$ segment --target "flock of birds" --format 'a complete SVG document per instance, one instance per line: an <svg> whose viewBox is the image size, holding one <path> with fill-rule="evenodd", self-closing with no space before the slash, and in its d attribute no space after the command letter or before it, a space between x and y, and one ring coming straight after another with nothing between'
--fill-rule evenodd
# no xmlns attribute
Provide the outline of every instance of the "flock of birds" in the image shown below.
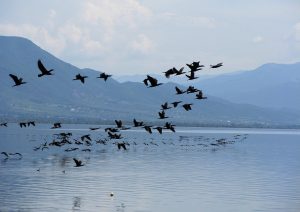
<svg viewBox="0 0 300 212"><path fill-rule="evenodd" d="M61 147L68 144L85 145L88 147L92 145L92 140L90 134L84 135L77 139L71 140L72 133L61 133L55 135L57 136L51 143L46 142L34 148L34 151L40 150L43 151L51 146ZM109 140L113 140L118 149L126 150L130 144L127 142L119 142L119 140L124 138L120 132L131 128L123 124L122 120L115 120L116 127L108 127L104 129L108 137L104 139L97 140L96 143L105 145ZM205 66L198 61L190 64L186 64L190 70L188 72L184 72L184 67L180 68L179 70L174 67L164 72L163 72L166 78L173 76L185 75L189 81L197 79L196 72L202 70ZM144 121L137 121L134 117L132 127L137 128L144 128L147 133L152 134L152 130L157 130L158 134L162 134L164 130L169 130L176 133L175 125L170 122L165 122L165 124L161 126L154 126L145 124ZM187 111L192 110L193 103L184 103L181 101L175 101L170 103L166 102L161 105L161 109L158 113L158 119L168 119L166 111L172 108L176 108L179 104ZM195 99L202 100L208 98L203 95L203 91L198 89L193 86L189 86L185 91L175 86L176 95L188 94L195 93ZM40 72L37 77L42 77L54 75L54 69L47 69L39 58L37 65ZM149 88L162 85L164 83L159 83L157 79L149 75L147 75L143 82ZM14 83L13 87L20 86L27 83L22 79L24 78L11 74L9 74ZM19 125L21 128L25 127L36 126L35 121L29 121L27 122L20 122ZM13 153L1 152L7 159L14 156L22 157L22 153ZM82 83L85 83L85 79L89 77L78 73L73 80L78 80ZM96 78L100 78L106 81L112 76L103 72ZM76 168L84 165L81 160L73 158ZM213 143L210 145L224 145L228 143L223 140L218 140L217 143ZM52 129L62 128L62 124L58 122L53 124ZM219 63L215 65L210 65L211 70L223 66L223 63ZM64 150L68 152L79 150L79 147L71 147ZM0 127L8 127L8 122L0 123ZM100 129L100 127L89 128L93 131ZM81 151L91 151L91 148L85 148ZM135 141L132 145L136 145Z"/></svg>

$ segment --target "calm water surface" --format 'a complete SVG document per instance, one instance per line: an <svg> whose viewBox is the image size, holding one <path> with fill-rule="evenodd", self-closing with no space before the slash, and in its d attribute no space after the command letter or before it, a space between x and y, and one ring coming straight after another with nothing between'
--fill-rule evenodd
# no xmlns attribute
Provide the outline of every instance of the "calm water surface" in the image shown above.
<svg viewBox="0 0 300 212"><path fill-rule="evenodd" d="M191 212L208 211L291 211L300 212L300 130L227 129L199 128L178 128L176 133L166 132L161 135L155 132L151 135L142 130L130 130L121 132L124 138L120 140L130 143L127 151L119 150L112 140L105 145L96 143L96 140L107 138L102 126L99 131L89 131L86 125L64 125L64 129L50 130L50 125L39 125L34 128L20 128L11 123L8 128L0 127L0 152L21 152L24 158L12 157L6 160L4 155L0 154L0 211L89 211L164 212L168 211L177 212L187 211ZM33 149L45 142L49 143L57 137L52 134L62 132L73 132L71 139L73 144L57 147L53 146L48 149L34 151ZM74 145L74 140L85 134L91 134L92 140L92 146ZM74 167L73 156L81 160L86 165L82 167ZM75 152L65 152L64 150L71 147L79 147ZM223 145L215 145L217 138L227 142ZM92 152L82 152L86 148L90 148ZM109 196L112 191L114 196Z"/></svg>

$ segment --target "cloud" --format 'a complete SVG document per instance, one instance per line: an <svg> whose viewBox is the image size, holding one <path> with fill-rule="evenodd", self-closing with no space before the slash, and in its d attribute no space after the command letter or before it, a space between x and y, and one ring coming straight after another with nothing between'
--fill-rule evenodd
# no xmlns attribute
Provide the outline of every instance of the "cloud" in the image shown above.
<svg viewBox="0 0 300 212"><path fill-rule="evenodd" d="M49 50L54 53L58 54L64 50L65 46L65 42L64 40L54 36L50 35L46 28L34 26L30 24L22 24L18 25L8 24L0 24L0 34L10 36L19 36L27 38L38 44L40 46Z"/></svg>
<svg viewBox="0 0 300 212"><path fill-rule="evenodd" d="M259 36L255 36L252 40L253 43L260 43L264 41L264 38L263 37L258 35Z"/></svg>
<svg viewBox="0 0 300 212"><path fill-rule="evenodd" d="M296 24L295 24L293 28L294 30L294 34L293 32L294 36L294 39L298 42L300 42L300 22Z"/></svg>
<svg viewBox="0 0 300 212"><path fill-rule="evenodd" d="M159 15L160 19L176 24L180 24L181 25L206 28L210 28L211 29L216 28L216 22L214 18L204 16L200 16L194 15L195 16L187 15L179 15L175 13L169 12L165 12Z"/></svg>
<svg viewBox="0 0 300 212"><path fill-rule="evenodd" d="M154 48L154 44L147 36L143 34L139 34L136 40L133 41L131 46L132 46L133 49L141 53L146 54L151 52Z"/></svg>

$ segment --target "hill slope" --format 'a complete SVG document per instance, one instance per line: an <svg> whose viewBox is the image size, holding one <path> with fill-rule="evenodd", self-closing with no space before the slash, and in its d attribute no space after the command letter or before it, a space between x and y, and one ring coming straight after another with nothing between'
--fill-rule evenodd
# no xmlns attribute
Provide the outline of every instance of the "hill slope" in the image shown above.
<svg viewBox="0 0 300 212"><path fill-rule="evenodd" d="M97 77L100 72L89 69L80 69L57 58L40 48L25 38L0 36L0 77L1 81L0 86L1 91L0 96L1 103L0 114L2 120L36 119L42 121L64 120L74 122L113 123L114 118L130 121L134 118L141 119L151 122L158 122L157 113L160 109L160 105L166 101L180 100L194 103L192 111L187 112L181 107L167 111L167 115L173 118L168 121L187 124L231 125L232 123L248 125L254 124L265 125L292 125L300 123L300 116L296 114L273 110L269 110L249 105L236 104L211 96L205 101L197 102L192 94L180 96L175 95L175 83L167 83L156 88L147 88L141 83L132 82L120 83L112 79L105 82ZM36 77L39 73L37 66L37 59L41 59L46 67L54 69L54 76ZM12 87L13 83L9 76L10 73L23 77L27 84L17 87ZM71 80L79 73L88 76L85 84Z"/></svg>

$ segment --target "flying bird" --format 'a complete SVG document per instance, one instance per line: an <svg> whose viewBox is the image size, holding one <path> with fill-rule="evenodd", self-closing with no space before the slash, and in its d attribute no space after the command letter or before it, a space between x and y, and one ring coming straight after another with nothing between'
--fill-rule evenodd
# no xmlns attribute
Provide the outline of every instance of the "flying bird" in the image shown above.
<svg viewBox="0 0 300 212"><path fill-rule="evenodd" d="M85 82L85 78L89 78L87 76L83 76L79 74L78 74L74 77L76 78L72 80L80 80L83 84Z"/></svg>
<svg viewBox="0 0 300 212"><path fill-rule="evenodd" d="M7 127L7 123L1 123L0 126L2 126Z"/></svg>
<svg viewBox="0 0 300 212"><path fill-rule="evenodd" d="M82 164L82 161L75 158L73 158L74 161L76 165L74 166L77 167L84 166L84 164Z"/></svg>
<svg viewBox="0 0 300 212"><path fill-rule="evenodd" d="M186 75L187 78L188 76L188 80L193 80L198 78L200 77L195 77L195 73L196 72L192 71L191 70L190 75Z"/></svg>
<svg viewBox="0 0 300 212"><path fill-rule="evenodd" d="M196 62L194 62L190 64L186 64L190 69L191 73L192 72L198 71L202 69L203 66L204 68L204 65L200 65L200 61Z"/></svg>
<svg viewBox="0 0 300 212"><path fill-rule="evenodd" d="M176 126L168 122L166 122L164 128L167 129L172 130L170 131L175 132L175 128L173 127Z"/></svg>
<svg viewBox="0 0 300 212"><path fill-rule="evenodd" d="M173 68L171 69L170 69L165 72L162 73L164 73L166 78L168 78L172 75L176 73L175 72Z"/></svg>
<svg viewBox="0 0 300 212"><path fill-rule="evenodd" d="M123 127L122 122L121 120L115 120L115 122L117 126L117 128L122 128Z"/></svg>
<svg viewBox="0 0 300 212"><path fill-rule="evenodd" d="M190 93L195 93L199 91L196 87L195 89L194 86L189 86L186 91L188 95Z"/></svg>
<svg viewBox="0 0 300 212"><path fill-rule="evenodd" d="M178 95L183 94L187 91L184 91L180 89L176 86L175 88L176 90L176 94Z"/></svg>
<svg viewBox="0 0 300 212"><path fill-rule="evenodd" d="M203 99L207 99L207 97L204 97L202 92L200 89L197 95L196 93L196 99L200 99L199 100Z"/></svg>
<svg viewBox="0 0 300 212"><path fill-rule="evenodd" d="M137 121L135 118L133 119L134 127L138 127L143 126L143 121L139 121L141 122Z"/></svg>
<svg viewBox="0 0 300 212"><path fill-rule="evenodd" d="M173 69L176 75L179 76L177 75L181 75L185 73L187 72L183 72L184 68L185 67L183 67L178 70L174 67Z"/></svg>
<svg viewBox="0 0 300 212"><path fill-rule="evenodd" d="M147 78L143 80L144 84L149 87L155 87L161 85L162 85L162 83L158 83L158 80L157 79L152 77L148 75L147 74ZM148 82L152 85L148 86L149 85Z"/></svg>
<svg viewBox="0 0 300 212"><path fill-rule="evenodd" d="M61 128L61 123L54 123L52 128L51 129Z"/></svg>
<svg viewBox="0 0 300 212"><path fill-rule="evenodd" d="M163 108L160 110L165 110L170 109L172 108L168 106L168 102L166 102L160 106Z"/></svg>
<svg viewBox="0 0 300 212"><path fill-rule="evenodd" d="M145 126L143 127L148 133L152 134L151 126Z"/></svg>
<svg viewBox="0 0 300 212"><path fill-rule="evenodd" d="M185 104L181 106L187 111L192 110L191 105L194 105L191 103L189 104Z"/></svg>
<svg viewBox="0 0 300 212"><path fill-rule="evenodd" d="M94 131L100 129L100 127L97 127L93 128L88 128L92 131Z"/></svg>
<svg viewBox="0 0 300 212"><path fill-rule="evenodd" d="M30 125L35 126L35 122L34 121L31 121L27 122L27 124L28 128Z"/></svg>
<svg viewBox="0 0 300 212"><path fill-rule="evenodd" d="M156 129L159 133L160 134L162 134L162 129L164 128L157 126L159 127L155 127L152 129Z"/></svg>
<svg viewBox="0 0 300 212"><path fill-rule="evenodd" d="M175 109L177 107L179 103L182 103L182 101L176 101L171 103Z"/></svg>
<svg viewBox="0 0 300 212"><path fill-rule="evenodd" d="M26 127L26 123L24 122L20 122L19 125L21 128L24 127Z"/></svg>
<svg viewBox="0 0 300 212"><path fill-rule="evenodd" d="M15 84L16 85L11 86L13 87L18 86L22 84L26 84L28 82L23 82L23 78L18 78L16 75L10 74L9 75L13 80Z"/></svg>
<svg viewBox="0 0 300 212"><path fill-rule="evenodd" d="M117 146L119 150L122 148L125 150L127 150L126 145L124 142L122 143L117 143Z"/></svg>
<svg viewBox="0 0 300 212"><path fill-rule="evenodd" d="M166 116L164 110L162 112L158 112L159 116L159 119L163 119L170 118Z"/></svg>
<svg viewBox="0 0 300 212"><path fill-rule="evenodd" d="M43 64L42 63L40 59L38 61L38 67L41 72L42 73L37 76L40 77L41 77L45 75L53 75L53 73L50 73L54 70L53 69L47 70Z"/></svg>
<svg viewBox="0 0 300 212"><path fill-rule="evenodd" d="M210 68L218 68L224 65L222 64L224 63L219 63L215 65L210 65Z"/></svg>
<svg viewBox="0 0 300 212"><path fill-rule="evenodd" d="M103 78L105 82L106 81L107 81L108 78L112 76L112 75L105 74L105 72L101 73L99 77L96 78Z"/></svg>

